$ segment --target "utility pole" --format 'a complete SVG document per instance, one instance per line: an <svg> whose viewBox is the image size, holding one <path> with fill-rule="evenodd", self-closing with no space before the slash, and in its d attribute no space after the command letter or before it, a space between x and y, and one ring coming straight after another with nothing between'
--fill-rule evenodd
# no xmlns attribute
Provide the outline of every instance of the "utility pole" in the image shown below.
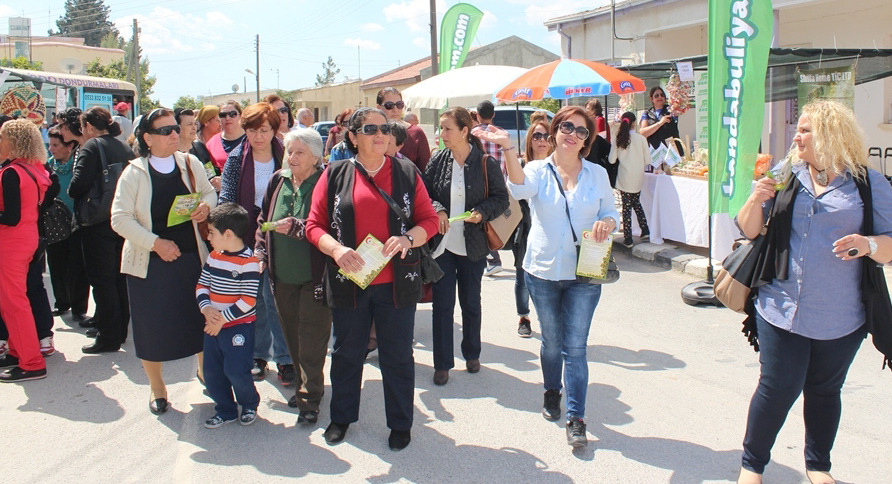
<svg viewBox="0 0 892 484"><path fill-rule="evenodd" d="M134 17L133 22L133 42L131 46L131 55L134 60L135 72L134 74L136 90L136 94L132 111L133 117L139 112L138 108L139 104L139 96L141 96L141 69L139 53L139 36L140 30L139 30L137 21Z"/></svg>
<svg viewBox="0 0 892 484"><path fill-rule="evenodd" d="M437 56L437 35L436 12L436 0L430 0L430 40L431 58L432 76L439 74L439 64Z"/></svg>
<svg viewBox="0 0 892 484"><path fill-rule="evenodd" d="M357 66L358 72L358 79L362 80L361 75L361 58L360 47L361 46L357 45L357 56L358 62Z"/></svg>
<svg viewBox="0 0 892 484"><path fill-rule="evenodd" d="M260 102L260 80L259 82L260 77L259 72L260 72L259 65L260 60L259 59L259 34L257 34L256 37L255 52L256 50L256 68L255 72L257 89L256 92L256 102Z"/></svg>

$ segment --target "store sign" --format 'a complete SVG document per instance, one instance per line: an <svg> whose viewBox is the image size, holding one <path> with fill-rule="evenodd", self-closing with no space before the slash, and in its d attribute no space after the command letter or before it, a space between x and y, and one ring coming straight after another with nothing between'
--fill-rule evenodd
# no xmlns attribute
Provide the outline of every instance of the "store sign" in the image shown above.
<svg viewBox="0 0 892 484"><path fill-rule="evenodd" d="M31 18L15 17L11 17L9 20L9 36L14 37L31 37Z"/></svg>
<svg viewBox="0 0 892 484"><path fill-rule="evenodd" d="M57 113L67 108L68 94L68 89L64 87L57 87L56 90L55 110Z"/></svg>
<svg viewBox="0 0 892 484"><path fill-rule="evenodd" d="M112 112L112 107L113 101L112 94L85 92L83 96L84 102L84 110L94 106L102 107Z"/></svg>
<svg viewBox="0 0 892 484"><path fill-rule="evenodd" d="M470 49L483 15L482 11L467 3L458 3L449 9L444 16L441 23L440 49L439 56L439 72L441 73L461 67Z"/></svg>
<svg viewBox="0 0 892 484"><path fill-rule="evenodd" d="M797 71L798 91L798 104L799 108L816 99L825 99L838 101L854 111L854 83L855 77L854 66L827 68L801 71Z"/></svg>
<svg viewBox="0 0 892 484"><path fill-rule="evenodd" d="M695 80L694 71L692 62L677 62L676 66L679 78L682 82L690 82Z"/></svg>
<svg viewBox="0 0 892 484"><path fill-rule="evenodd" d="M708 93L709 173L710 213L727 213L734 218L750 195L752 184L752 175L758 154L762 131L765 100L765 82L774 21L772 0L709 0Z"/></svg>

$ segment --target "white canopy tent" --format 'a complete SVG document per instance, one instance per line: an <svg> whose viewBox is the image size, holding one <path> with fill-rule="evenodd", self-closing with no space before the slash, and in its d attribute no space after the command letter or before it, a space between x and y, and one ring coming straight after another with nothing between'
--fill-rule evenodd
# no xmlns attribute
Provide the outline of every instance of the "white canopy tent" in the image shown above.
<svg viewBox="0 0 892 484"><path fill-rule="evenodd" d="M524 68L512 66L480 65L475 65L448 71L422 81L406 89L402 93L403 100L409 108L416 109L426 108L433 109L441 109L447 106L459 106L466 107L475 106L483 100L491 100L494 92L501 88L528 70Z"/></svg>

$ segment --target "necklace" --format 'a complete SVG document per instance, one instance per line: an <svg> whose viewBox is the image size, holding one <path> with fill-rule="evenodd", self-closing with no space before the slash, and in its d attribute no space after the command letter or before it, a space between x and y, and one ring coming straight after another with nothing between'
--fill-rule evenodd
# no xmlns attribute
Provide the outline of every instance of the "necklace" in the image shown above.
<svg viewBox="0 0 892 484"><path fill-rule="evenodd" d="M384 157L381 162L379 166L379 167L374 170L367 169L364 165L363 167L366 171L370 177L374 177L384 166L386 159L386 157Z"/></svg>
<svg viewBox="0 0 892 484"><path fill-rule="evenodd" d="M826 169L822 170L819 170L813 167L814 169L814 173L815 181L819 186L823 187L827 186L829 182L829 178L826 172Z"/></svg>

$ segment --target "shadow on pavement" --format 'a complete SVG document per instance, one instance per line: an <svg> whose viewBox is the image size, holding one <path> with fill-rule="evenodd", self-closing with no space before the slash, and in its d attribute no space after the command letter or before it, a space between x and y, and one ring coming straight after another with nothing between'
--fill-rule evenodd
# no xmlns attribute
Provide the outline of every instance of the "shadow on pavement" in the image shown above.
<svg viewBox="0 0 892 484"><path fill-rule="evenodd" d="M669 369L677 369L686 367L686 363L666 353L652 350L641 350L635 351L619 347L600 345L589 345L588 350L588 362L602 363L630 370L643 371L661 371Z"/></svg>

